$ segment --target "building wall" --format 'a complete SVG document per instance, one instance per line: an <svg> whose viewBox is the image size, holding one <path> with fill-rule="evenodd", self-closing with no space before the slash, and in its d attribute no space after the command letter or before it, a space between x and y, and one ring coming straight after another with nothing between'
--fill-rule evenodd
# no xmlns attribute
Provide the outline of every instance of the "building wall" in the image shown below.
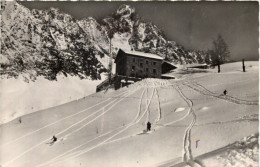
<svg viewBox="0 0 260 167"><path fill-rule="evenodd" d="M161 78L161 68L162 60L147 58L137 56L133 55L126 54L126 76L130 76L134 77L145 78L149 77L150 78Z"/></svg>
<svg viewBox="0 0 260 167"><path fill-rule="evenodd" d="M127 58L124 52L119 52L117 56L116 65L116 74L125 76L126 74L126 66Z"/></svg>

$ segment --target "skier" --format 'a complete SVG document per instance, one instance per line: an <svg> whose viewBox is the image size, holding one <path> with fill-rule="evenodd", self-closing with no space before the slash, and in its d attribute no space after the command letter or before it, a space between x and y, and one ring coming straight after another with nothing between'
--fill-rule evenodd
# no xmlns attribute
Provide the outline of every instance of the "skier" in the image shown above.
<svg viewBox="0 0 260 167"><path fill-rule="evenodd" d="M227 94L227 90L224 90L223 94L224 93L225 96Z"/></svg>
<svg viewBox="0 0 260 167"><path fill-rule="evenodd" d="M55 137L55 134L51 140L52 140L52 144L53 143L57 141L57 137Z"/></svg>
<svg viewBox="0 0 260 167"><path fill-rule="evenodd" d="M54 135L51 139L51 141L45 144L49 144L51 146L57 141L57 137Z"/></svg>
<svg viewBox="0 0 260 167"><path fill-rule="evenodd" d="M151 129L151 124L148 120L147 127L147 131L150 131Z"/></svg>

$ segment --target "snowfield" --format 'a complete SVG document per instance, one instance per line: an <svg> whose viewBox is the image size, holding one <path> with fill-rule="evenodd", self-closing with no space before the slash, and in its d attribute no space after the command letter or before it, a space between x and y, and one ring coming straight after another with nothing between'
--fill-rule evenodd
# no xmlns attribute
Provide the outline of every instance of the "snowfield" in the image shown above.
<svg viewBox="0 0 260 167"><path fill-rule="evenodd" d="M61 76L57 77L57 81L50 81L39 76L35 82L30 81L29 83L23 81L23 77L19 77L18 79L12 78L8 79L4 78L0 80L1 89L0 94L1 101L0 124L6 123L23 115L27 114L59 105L75 100L79 99L96 92L96 86L100 83L106 78L102 74L102 79L94 81L92 80L82 80L77 77L68 76L68 77Z"/></svg>
<svg viewBox="0 0 260 167"><path fill-rule="evenodd" d="M172 166L179 167L183 166L200 167L258 166L258 126L259 122L258 118L259 62L246 62L246 73L241 72L242 66L241 62L225 64L221 66L221 73L216 73L217 69L200 70L180 68L172 74L178 78L172 80L146 79L115 91L99 92L68 103L22 116L20 120L16 119L7 123L0 125L0 132L1 149L0 166L5 167L65 167L96 166L105 167L125 166L129 167ZM149 120L152 124L152 130L146 133L146 124ZM59 140L53 144L49 143L54 134ZM227 96L222 94L226 88ZM199 140L197 148L195 140ZM23 99L23 94L18 95Z"/></svg>

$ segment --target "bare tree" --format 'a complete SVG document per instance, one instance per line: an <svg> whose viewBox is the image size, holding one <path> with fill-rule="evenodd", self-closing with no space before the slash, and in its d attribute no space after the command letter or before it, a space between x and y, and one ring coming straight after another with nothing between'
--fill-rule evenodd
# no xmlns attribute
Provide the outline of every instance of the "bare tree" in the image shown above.
<svg viewBox="0 0 260 167"><path fill-rule="evenodd" d="M213 47L211 51L212 57L212 65L218 65L218 72L220 72L220 65L226 62L228 57L230 56L230 52L228 46L224 40L221 35L218 35L217 39L215 40L213 40Z"/></svg>

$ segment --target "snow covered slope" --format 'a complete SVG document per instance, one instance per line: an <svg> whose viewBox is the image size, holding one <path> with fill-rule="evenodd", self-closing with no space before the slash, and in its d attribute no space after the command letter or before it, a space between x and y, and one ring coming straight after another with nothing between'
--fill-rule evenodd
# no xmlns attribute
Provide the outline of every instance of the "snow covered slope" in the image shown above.
<svg viewBox="0 0 260 167"><path fill-rule="evenodd" d="M259 165L259 144L258 142L259 134L253 134L248 136L243 138L243 139L225 147L201 156L197 159L199 159L205 164L211 164L212 167L217 167L221 166L226 167L234 167L232 166L241 167L245 166L258 167Z"/></svg>
<svg viewBox="0 0 260 167"><path fill-rule="evenodd" d="M72 77L70 76L66 77L62 76L58 76L57 81L50 81L40 77L34 82L25 83L22 77L20 77L17 79L13 78L7 79L1 79L0 83L1 87L0 97L1 101L0 106L1 110L0 115L0 124L8 122L21 116L27 114L45 109L56 106L85 97L96 92L96 86L104 80L106 76L102 76L102 79L94 81L90 80L82 80L77 77Z"/></svg>
<svg viewBox="0 0 260 167"><path fill-rule="evenodd" d="M229 145L243 138L252 134L258 135L258 95L259 85L258 74L259 62L246 62L246 72L242 73L240 62L222 65L222 73L217 73L215 69L209 69L203 73L194 71L182 78L175 80L145 79L130 86L111 92L100 92L66 104L30 114L0 126L1 133L0 137L1 145L1 152L0 163L2 167L56 167L105 166L111 167L118 166L185 166L198 167L203 166L210 167L215 164L214 157L210 160L202 156ZM237 161L244 157L248 159L238 164L257 166L258 160L258 145L251 148L255 151L246 151L247 147L241 147L233 151L229 150L217 154L221 159L218 164L233 164L234 154L236 154ZM146 132L146 124L149 120L152 124L151 132ZM59 139L54 144L49 142L54 134ZM257 144L257 140L249 138L245 140ZM228 91L227 96L223 95L224 88ZM253 156L248 156L244 151L249 152ZM197 148L195 140L199 140ZM223 156L222 153L229 156Z"/></svg>

